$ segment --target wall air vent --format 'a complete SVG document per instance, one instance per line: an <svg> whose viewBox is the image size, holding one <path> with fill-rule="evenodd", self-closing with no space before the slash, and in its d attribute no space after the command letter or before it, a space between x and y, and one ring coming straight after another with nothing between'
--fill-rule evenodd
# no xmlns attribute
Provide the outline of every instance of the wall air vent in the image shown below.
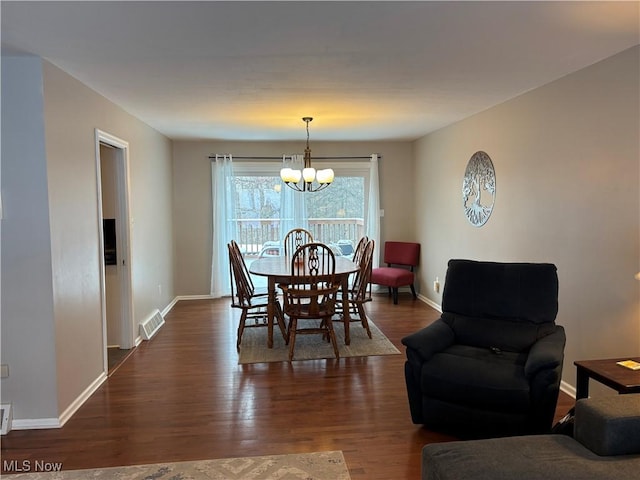
<svg viewBox="0 0 640 480"><path fill-rule="evenodd" d="M165 321L161 314L159 310L156 310L151 317L144 321L140 323L140 334L144 340L148 340L152 338L163 325L164 325Z"/></svg>
<svg viewBox="0 0 640 480"><path fill-rule="evenodd" d="M2 404L0 407L0 434L4 435L11 431L12 425L12 408L11 404Z"/></svg>

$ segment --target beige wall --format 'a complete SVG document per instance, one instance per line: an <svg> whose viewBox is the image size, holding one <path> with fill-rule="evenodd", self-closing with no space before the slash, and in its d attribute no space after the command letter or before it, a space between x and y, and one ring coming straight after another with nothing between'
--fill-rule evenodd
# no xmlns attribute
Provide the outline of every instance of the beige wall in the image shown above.
<svg viewBox="0 0 640 480"><path fill-rule="evenodd" d="M61 414L103 371L103 331L101 315L99 229L97 182L95 150L95 128L100 129L129 143L131 239L132 263L131 267L134 321L132 328L137 335L138 323L149 316L155 308L163 309L173 298L171 195L171 145L169 140L53 65L43 61L44 102L50 211L58 383L58 398ZM165 287L160 295L158 284Z"/></svg>
<svg viewBox="0 0 640 480"><path fill-rule="evenodd" d="M563 379L575 386L574 359L640 355L640 282L634 280L634 274L640 270L639 137L639 46L622 53L427 136L416 142L416 175L421 186L416 192L418 236L424 247L420 275L422 283L429 286L420 293L439 305L442 297L431 290L431 285L437 275L443 282L449 258L469 258L482 260L549 262L557 264L560 283L560 308L557 321L565 327L568 337ZM473 153L482 149L491 156L496 172L496 202L492 216L483 227L477 228L468 223L462 209L461 185L466 164Z"/></svg>
<svg viewBox="0 0 640 480"><path fill-rule="evenodd" d="M208 295L210 291L212 226L211 185L211 169L209 156L218 153L229 153L240 156L279 156L285 153L290 154L301 153L304 148L303 139L299 142L211 142L173 141L174 221L175 257L175 282L177 295ZM413 220L415 212L413 162L413 145L407 142L311 142L312 156L365 156L375 153L382 155L379 166L381 197L381 208L385 210L385 216L381 220L382 238L415 240L416 234Z"/></svg>
<svg viewBox="0 0 640 480"><path fill-rule="evenodd" d="M40 59L35 57L11 57L3 55L1 72L2 106L1 178L2 182L1 261L1 363L9 366L9 377L2 379L2 404L12 403L14 419L33 418L47 419L44 423L55 424L58 411L56 399L57 383L53 314L53 294L46 159L44 132L42 85L42 67Z"/></svg>
<svg viewBox="0 0 640 480"><path fill-rule="evenodd" d="M11 136L7 150L3 141L2 172L15 172L14 178L23 183L20 189L9 188L8 231L2 230L2 343L2 362L9 365L10 379L3 379L2 400L14 405L14 428L38 428L55 426L81 404L83 397L104 375L104 347L100 287L99 203L96 171L95 128L101 129L130 143L130 201L134 329L137 335L138 322L148 317L156 308L163 309L173 300L173 252L171 206L171 145L169 140L56 67L35 57L7 59L3 56L3 78L2 128L3 140ZM4 259L31 259L25 262L11 262L5 269ZM7 281L15 288L4 288Z"/></svg>

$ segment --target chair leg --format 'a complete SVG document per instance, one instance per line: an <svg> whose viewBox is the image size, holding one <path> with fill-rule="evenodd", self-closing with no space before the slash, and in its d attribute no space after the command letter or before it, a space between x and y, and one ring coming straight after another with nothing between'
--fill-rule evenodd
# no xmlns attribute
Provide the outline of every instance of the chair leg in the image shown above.
<svg viewBox="0 0 640 480"><path fill-rule="evenodd" d="M242 336L244 331L246 319L247 317L247 310L242 309L242 313L239 322L237 334L237 343L236 347L239 352Z"/></svg>
<svg viewBox="0 0 640 480"><path fill-rule="evenodd" d="M360 317L363 328L365 328L369 338L371 339L372 337L371 331L369 326L368 321L364 307L364 305L360 303L357 304L358 313L359 317Z"/></svg>
<svg viewBox="0 0 640 480"><path fill-rule="evenodd" d="M331 341L328 331L327 319L322 319L319 328L322 329L326 329L326 330L322 335L322 339L327 342L327 343ZM328 319L331 324L333 327L333 319ZM344 319L343 322L344 324Z"/></svg>
<svg viewBox="0 0 640 480"><path fill-rule="evenodd" d="M414 285L412 283L410 286L413 297L415 300L417 297L417 296Z"/></svg>
<svg viewBox="0 0 640 480"><path fill-rule="evenodd" d="M392 296L392 287L388 287L388 296Z"/></svg>
<svg viewBox="0 0 640 480"><path fill-rule="evenodd" d="M280 305L277 301L275 305L276 313L276 318L280 329L286 344L288 344L288 333L287 329L285 325L285 320L284 313Z"/></svg>
<svg viewBox="0 0 640 480"><path fill-rule="evenodd" d="M393 293L393 302L396 306L398 303L398 288L394 288L392 289Z"/></svg>
<svg viewBox="0 0 640 480"><path fill-rule="evenodd" d="M339 352L337 344L337 341L334 329L333 328L333 323L330 317L328 318L323 320L327 328L329 333L329 337L331 341L336 359L339 359Z"/></svg>
<svg viewBox="0 0 640 480"><path fill-rule="evenodd" d="M288 358L291 363L294 353L296 335L297 323L297 319L291 316L288 329L289 331L288 337L289 349L289 354Z"/></svg>

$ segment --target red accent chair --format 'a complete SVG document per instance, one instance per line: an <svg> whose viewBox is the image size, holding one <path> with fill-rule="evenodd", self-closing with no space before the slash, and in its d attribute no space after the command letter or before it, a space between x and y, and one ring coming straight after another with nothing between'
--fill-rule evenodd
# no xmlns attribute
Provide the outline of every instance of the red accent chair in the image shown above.
<svg viewBox="0 0 640 480"><path fill-rule="evenodd" d="M384 247L384 262L388 265L384 267L373 268L371 276L371 283L380 285L387 286L389 290L389 294L393 296L393 303L398 304L398 287L410 286L414 300L417 296L414 286L414 267L418 265L420 253L420 243L387 241Z"/></svg>

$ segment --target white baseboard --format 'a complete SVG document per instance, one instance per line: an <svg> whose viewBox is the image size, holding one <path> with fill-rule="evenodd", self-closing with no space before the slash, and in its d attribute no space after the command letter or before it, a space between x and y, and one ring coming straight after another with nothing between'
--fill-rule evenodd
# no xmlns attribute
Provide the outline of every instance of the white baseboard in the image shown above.
<svg viewBox="0 0 640 480"><path fill-rule="evenodd" d="M440 304L438 304L425 296L418 294L418 299L425 303L439 312L442 313L442 309Z"/></svg>
<svg viewBox="0 0 640 480"><path fill-rule="evenodd" d="M166 314L170 312L177 302L179 301L180 297L174 297L174 298L162 311L161 309L161 313L163 317L167 315Z"/></svg>
<svg viewBox="0 0 640 480"><path fill-rule="evenodd" d="M195 300L212 299L217 298L210 295L184 295L180 296L177 296L174 300L174 305L177 301L184 300Z"/></svg>
<svg viewBox="0 0 640 480"><path fill-rule="evenodd" d="M80 407L102 384L108 377L104 372L100 372L102 373L84 390L60 416L60 426L63 426Z"/></svg>
<svg viewBox="0 0 640 480"><path fill-rule="evenodd" d="M564 381L561 381L560 388L560 390L575 399L576 397L576 388L568 383Z"/></svg>
<svg viewBox="0 0 640 480"><path fill-rule="evenodd" d="M12 426L12 430L44 429L61 428L72 416L101 385L107 379L107 375L102 371L99 376L84 390L58 418L17 419L13 419Z"/></svg>
<svg viewBox="0 0 640 480"><path fill-rule="evenodd" d="M41 429L45 429L60 428L61 426L59 418L41 418L37 419L14 419L12 423L12 430L22 430Z"/></svg>

